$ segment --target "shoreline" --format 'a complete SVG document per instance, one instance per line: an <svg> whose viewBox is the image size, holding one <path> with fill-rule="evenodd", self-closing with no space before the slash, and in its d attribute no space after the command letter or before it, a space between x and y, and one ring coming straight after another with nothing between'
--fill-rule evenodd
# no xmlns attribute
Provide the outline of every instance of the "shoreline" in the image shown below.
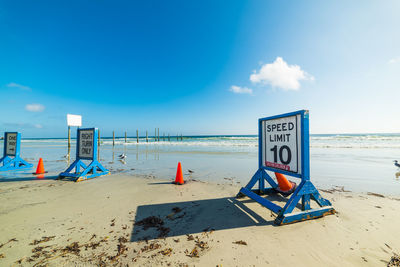
<svg viewBox="0 0 400 267"><path fill-rule="evenodd" d="M87 266L111 265L156 266L207 266L278 265L287 266L295 264L299 266L316 265L333 266L339 263L345 266L357 265L378 266L387 265L394 253L399 253L400 241L394 233L399 232L396 226L400 218L400 198L384 196L374 193L369 194L349 192L340 187L321 190L321 194L332 202L338 214L284 226L273 225L274 214L247 198L239 199L234 198L240 187L232 183L220 184L201 181L190 181L182 186L176 186L165 180L158 180L154 175L140 176L121 174L114 174L78 183L54 180L11 182L1 182L0 195L3 200L0 206L0 238L0 264L18 266L50 265L48 266L83 264Z"/></svg>

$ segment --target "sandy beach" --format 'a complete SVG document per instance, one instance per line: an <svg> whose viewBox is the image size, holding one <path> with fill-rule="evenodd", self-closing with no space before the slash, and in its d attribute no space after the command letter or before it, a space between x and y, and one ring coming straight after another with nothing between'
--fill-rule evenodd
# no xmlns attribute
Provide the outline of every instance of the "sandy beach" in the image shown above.
<svg viewBox="0 0 400 267"><path fill-rule="evenodd" d="M273 225L274 214L248 198L234 199L241 186L229 181L222 184L192 180L181 186L172 185L171 181L158 179L150 175L114 174L78 183L50 179L2 182L0 189L0 266L200 266L386 266L395 254L400 252L400 243L398 225L400 218L400 197L384 196L380 194L349 192L338 187L322 191L323 196L330 200L337 210L336 214L315 220L283 226ZM282 199L278 197L274 199L278 205Z"/></svg>

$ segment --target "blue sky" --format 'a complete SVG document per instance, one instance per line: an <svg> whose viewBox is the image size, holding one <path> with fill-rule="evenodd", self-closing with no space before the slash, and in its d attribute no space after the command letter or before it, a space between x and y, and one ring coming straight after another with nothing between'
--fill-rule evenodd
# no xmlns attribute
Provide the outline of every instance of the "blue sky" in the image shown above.
<svg viewBox="0 0 400 267"><path fill-rule="evenodd" d="M400 132L400 15L400 1L176 1L0 1L0 131L19 130L26 137L62 137L66 135L66 113L82 114L84 127L100 127L102 134L110 136L114 129L121 137L125 130L133 135L138 128L143 135L146 129L153 134L155 126L160 128L160 133L207 134L257 134L257 118L302 109L309 109L311 133L333 133Z"/></svg>

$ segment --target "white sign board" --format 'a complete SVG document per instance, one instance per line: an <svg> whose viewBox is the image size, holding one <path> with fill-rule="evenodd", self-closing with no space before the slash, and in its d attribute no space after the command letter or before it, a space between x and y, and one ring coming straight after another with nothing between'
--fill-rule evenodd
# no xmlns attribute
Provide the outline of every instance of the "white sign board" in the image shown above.
<svg viewBox="0 0 400 267"><path fill-rule="evenodd" d="M93 159L94 138L94 129L89 129L91 130L79 130L79 154L78 154L80 158L91 159Z"/></svg>
<svg viewBox="0 0 400 267"><path fill-rule="evenodd" d="M16 155L17 137L17 133L7 133L6 136L5 144L6 146L6 150L5 154L9 156L14 156Z"/></svg>
<svg viewBox="0 0 400 267"><path fill-rule="evenodd" d="M82 116L80 115L67 114L67 125L70 126L74 126L81 127L82 125Z"/></svg>
<svg viewBox="0 0 400 267"><path fill-rule="evenodd" d="M262 154L263 158L262 163L264 167L268 167L280 170L283 170L301 175L301 114L274 119L262 121L262 141L263 145L262 150Z"/></svg>

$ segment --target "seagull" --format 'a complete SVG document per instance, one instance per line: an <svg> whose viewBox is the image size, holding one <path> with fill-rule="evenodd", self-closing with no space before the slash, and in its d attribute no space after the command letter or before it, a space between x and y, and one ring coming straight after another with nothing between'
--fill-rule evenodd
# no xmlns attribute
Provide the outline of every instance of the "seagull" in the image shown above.
<svg viewBox="0 0 400 267"><path fill-rule="evenodd" d="M397 160L394 160L394 164L395 166L400 168L400 165Z"/></svg>
<svg viewBox="0 0 400 267"><path fill-rule="evenodd" d="M127 156L125 154L121 154L120 156L119 154L119 159L125 159Z"/></svg>

